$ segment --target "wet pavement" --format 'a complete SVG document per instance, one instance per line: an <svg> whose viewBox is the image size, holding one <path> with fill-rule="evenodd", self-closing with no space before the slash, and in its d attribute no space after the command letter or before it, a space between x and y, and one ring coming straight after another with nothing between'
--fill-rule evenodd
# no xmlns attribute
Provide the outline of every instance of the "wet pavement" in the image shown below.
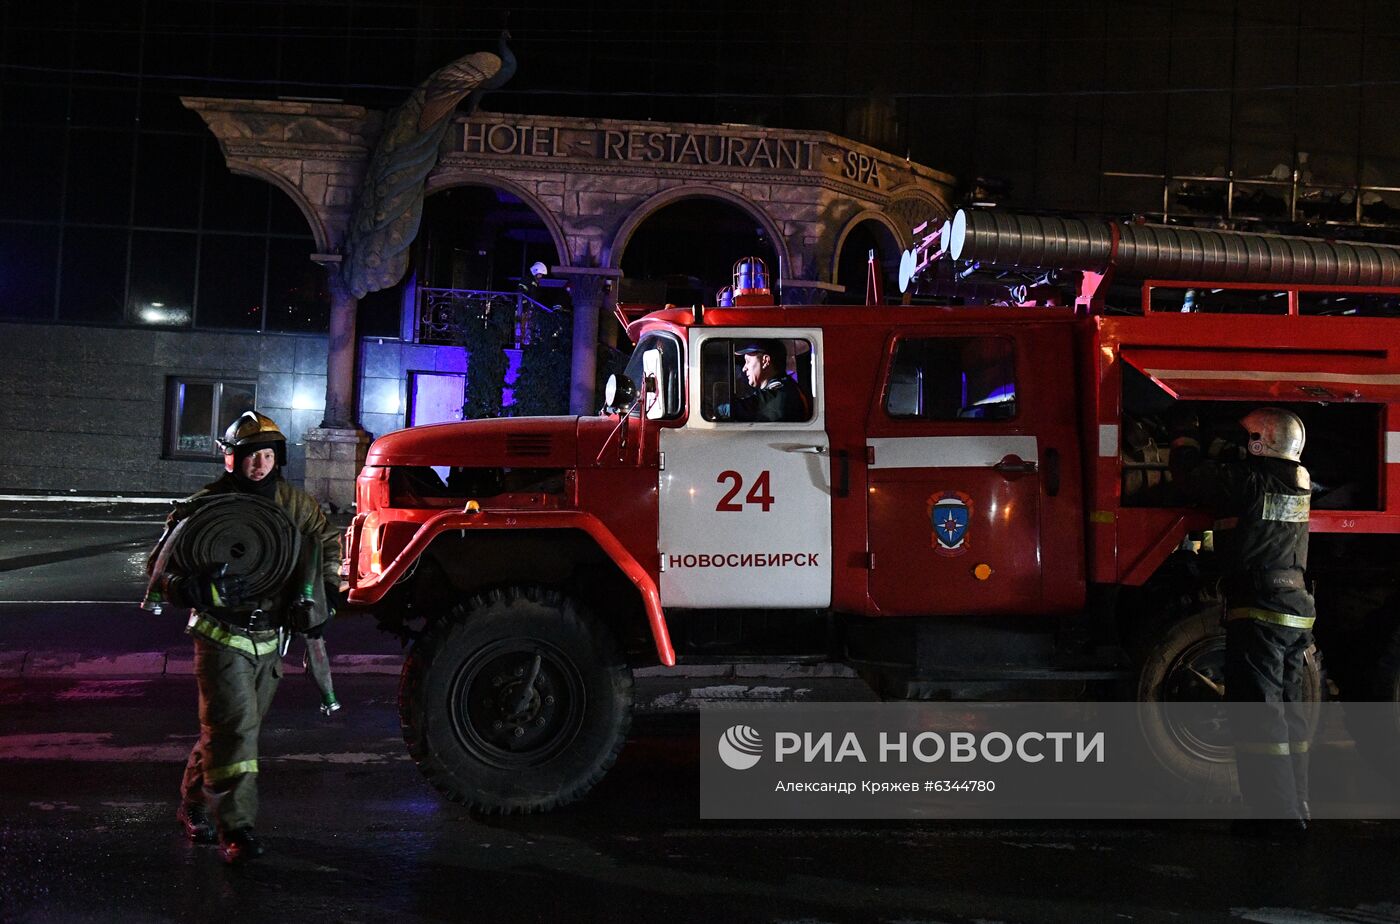
<svg viewBox="0 0 1400 924"><path fill-rule="evenodd" d="M1143 921L1400 922L1400 829L1395 824L1324 822L1296 849L1233 838L1217 823L721 822L698 818L697 718L693 708L653 709L640 714L617 766L582 803L550 815L481 820L440 799L405 756L398 732L393 678L364 675L340 683L345 710L329 721L315 712L315 693L304 677L287 677L264 727L261 831L270 855L241 869L224 867L214 848L189 845L174 825L175 791L195 722L193 684L176 679L0 680L0 919L25 921L81 920L516 921L598 920L739 921Z"/></svg>
<svg viewBox="0 0 1400 924"><path fill-rule="evenodd" d="M35 601L139 601L145 587L145 557L160 534L168 506L153 504L88 504L32 501L28 502L0 502L0 603Z"/></svg>
<svg viewBox="0 0 1400 924"><path fill-rule="evenodd" d="M699 818L698 708L733 702L870 699L860 682L805 669L786 675L768 665L692 668L688 675L642 676L637 687L638 715L619 763L584 801L550 815L482 820L439 798L406 756L396 714L396 643L364 617L339 620L330 635L332 652L386 659L361 672L338 672L336 685L346 709L327 721L316 712L317 695L306 677L289 674L264 725L261 832L271 854L246 868L225 868L213 848L188 845L173 820L179 775L196 730L195 693L180 619L140 612L145 552L159 532L164 506L48 502L0 503L0 921L177 921L294 919L300 921L902 921L957 922L1250 921L1296 924L1400 922L1400 823L1319 822L1303 845L1287 846L1230 837L1220 822L728 822ZM156 652L162 668L132 676L81 667L124 652ZM73 664L5 665L6 650L75 652L85 659Z"/></svg>
<svg viewBox="0 0 1400 924"><path fill-rule="evenodd" d="M183 633L184 616L178 612L157 616L138 608L146 586L146 556L161 533L168 503L84 503L61 500L0 501L0 677L47 668L50 672L70 669L75 659L121 658L115 665L89 664L89 673L162 673L164 664L152 656L159 654L188 661L190 645ZM371 617L345 615L333 632L332 652L347 655L379 655L396 660L402 649L396 639L377 630ZM42 664L33 655L51 659Z"/></svg>

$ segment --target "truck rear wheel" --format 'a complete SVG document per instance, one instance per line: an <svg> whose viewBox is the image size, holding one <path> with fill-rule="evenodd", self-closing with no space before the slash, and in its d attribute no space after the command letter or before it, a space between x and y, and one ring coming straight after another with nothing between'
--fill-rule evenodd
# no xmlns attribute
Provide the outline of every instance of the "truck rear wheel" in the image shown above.
<svg viewBox="0 0 1400 924"><path fill-rule="evenodd" d="M570 599L538 588L512 588L473 599L447 619L431 625L413 646L400 678L399 707L402 730L411 755L431 784L448 798L484 815L541 812L576 801L589 791L612 766L625 741L632 714L633 676L611 631Z"/></svg>
<svg viewBox="0 0 1400 924"><path fill-rule="evenodd" d="M1184 789L1195 792L1205 791L1211 798L1227 802L1237 787L1231 735L1224 707L1225 632L1221 622L1221 603L1201 601L1192 611L1164 625L1148 644L1138 677L1139 723L1145 744L1164 773ZM1324 688L1320 656L1315 646L1306 652L1302 694L1305 702L1321 702ZM1171 710L1172 704L1217 704L1219 708Z"/></svg>

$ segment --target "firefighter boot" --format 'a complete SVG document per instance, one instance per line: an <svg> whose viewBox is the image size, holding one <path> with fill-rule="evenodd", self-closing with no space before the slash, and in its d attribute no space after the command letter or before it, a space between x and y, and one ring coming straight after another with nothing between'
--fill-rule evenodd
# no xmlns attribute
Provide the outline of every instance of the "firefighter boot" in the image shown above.
<svg viewBox="0 0 1400 924"><path fill-rule="evenodd" d="M199 803L183 802L177 811L177 819L189 840L195 843L213 843L216 839L215 831L205 806Z"/></svg>
<svg viewBox="0 0 1400 924"><path fill-rule="evenodd" d="M265 851L260 841L255 835L252 828L241 828L220 834L220 853L226 864L235 865L261 857Z"/></svg>
<svg viewBox="0 0 1400 924"><path fill-rule="evenodd" d="M1310 807L1308 802L1309 788L1309 754L1306 746L1307 742L1301 744L1293 743L1290 755L1294 779L1298 813L1304 823L1311 823Z"/></svg>
<svg viewBox="0 0 1400 924"><path fill-rule="evenodd" d="M1284 839L1306 833L1307 823L1302 814L1294 779L1292 762L1285 746L1238 742L1236 758L1240 789L1250 817L1237 820L1230 828L1233 834Z"/></svg>

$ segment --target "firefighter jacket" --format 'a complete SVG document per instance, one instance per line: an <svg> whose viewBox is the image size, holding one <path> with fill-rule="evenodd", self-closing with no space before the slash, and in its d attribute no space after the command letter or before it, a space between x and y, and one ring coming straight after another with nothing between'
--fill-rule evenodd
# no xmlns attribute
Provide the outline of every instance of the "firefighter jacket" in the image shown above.
<svg viewBox="0 0 1400 924"><path fill-rule="evenodd" d="M772 379L748 396L735 401L731 419L737 421L792 422L807 420L810 414L798 385L784 374Z"/></svg>
<svg viewBox="0 0 1400 924"><path fill-rule="evenodd" d="M329 524L318 502L309 494L279 478L272 499L283 510L301 535L302 554L299 567L274 596L233 607L211 606L191 612L189 633L259 658L277 647L277 628L303 629L325 623L331 615L325 585L339 586L339 531ZM148 609L158 602L197 607L194 600L184 599L173 582L158 569L164 547L180 521L191 513L196 501L212 494L239 493L238 482L229 473L187 498L176 502L161 537L147 562L152 578L145 605ZM302 599L310 601L310 611L303 616L301 625L293 625L290 612L293 603ZM266 621L249 620L256 610Z"/></svg>
<svg viewBox="0 0 1400 924"><path fill-rule="evenodd" d="M1214 546L1219 561L1229 618L1248 618L1299 629L1311 629L1315 616L1314 602L1303 581L1307 562L1311 485L1308 471L1296 462L1274 458L1249 457L1245 461L1225 463L1202 460L1194 440L1180 440L1172 447L1170 461L1174 482L1182 487L1188 502L1210 508L1215 515Z"/></svg>

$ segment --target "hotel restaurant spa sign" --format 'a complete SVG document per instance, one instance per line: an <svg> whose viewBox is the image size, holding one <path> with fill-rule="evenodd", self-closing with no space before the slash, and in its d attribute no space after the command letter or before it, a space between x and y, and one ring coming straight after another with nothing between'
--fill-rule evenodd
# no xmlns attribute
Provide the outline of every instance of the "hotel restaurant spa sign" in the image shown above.
<svg viewBox="0 0 1400 924"><path fill-rule="evenodd" d="M759 131L698 131L663 125L627 128L590 127L585 129L517 122L471 120L460 123L457 150L470 155L488 155L642 165L673 165L781 173L819 173L876 188L882 188L882 168L888 172L892 166L880 163L869 154L806 138L763 133Z"/></svg>

